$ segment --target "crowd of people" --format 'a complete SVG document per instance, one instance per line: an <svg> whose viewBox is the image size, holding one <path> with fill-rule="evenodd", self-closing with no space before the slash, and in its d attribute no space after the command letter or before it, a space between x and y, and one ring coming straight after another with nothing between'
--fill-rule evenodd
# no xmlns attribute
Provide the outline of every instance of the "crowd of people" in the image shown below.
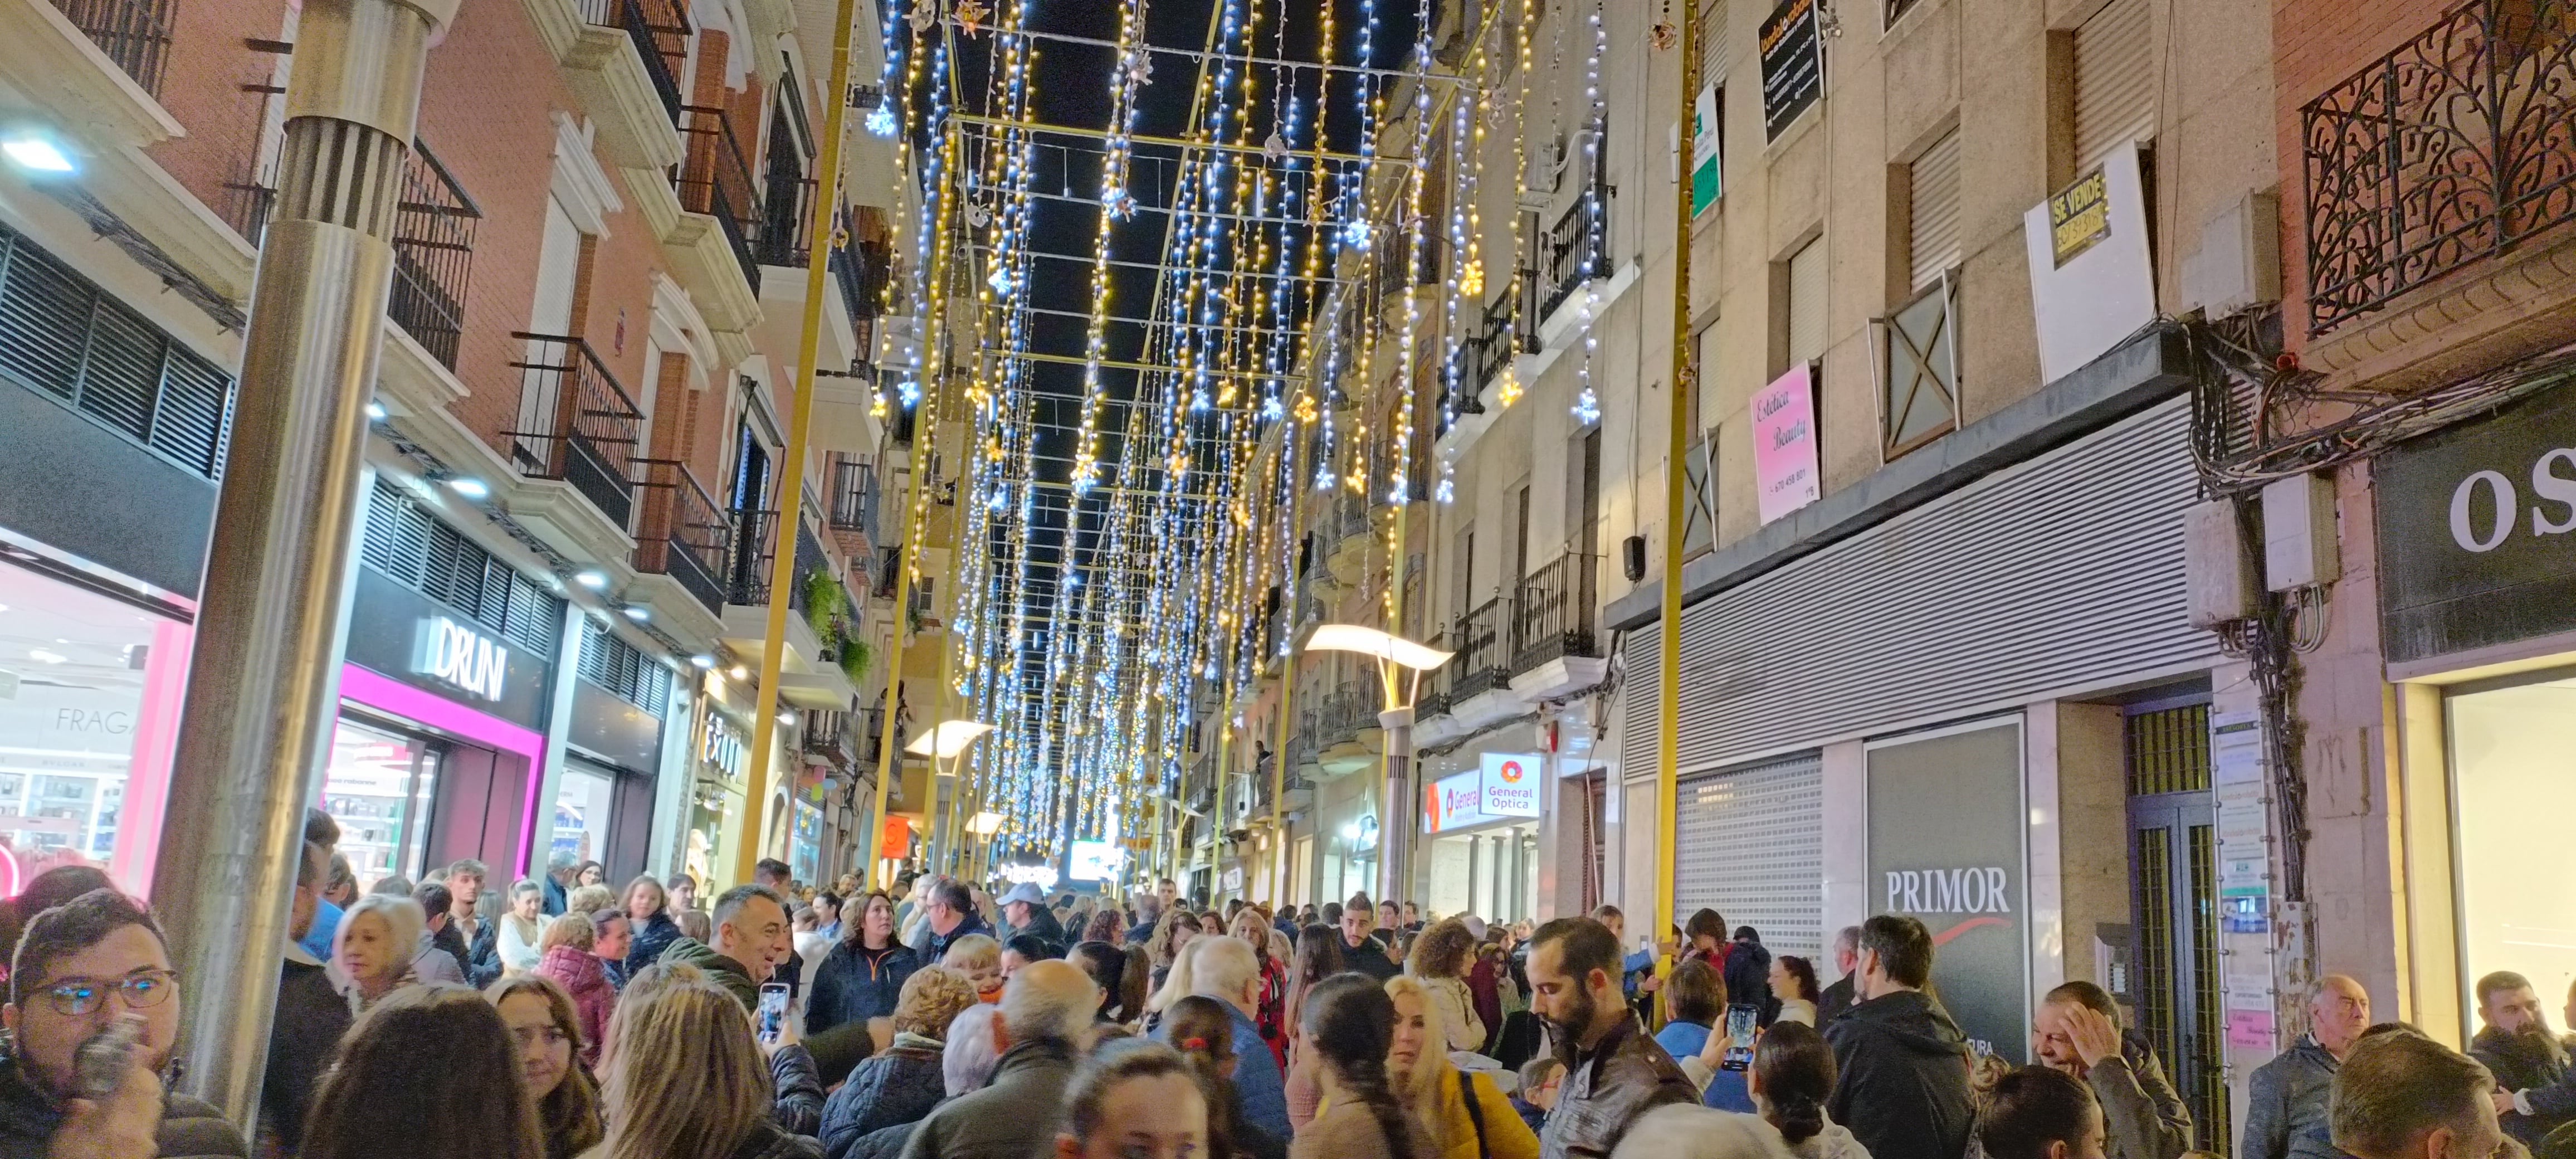
<svg viewBox="0 0 2576 1159"><path fill-rule="evenodd" d="M753 881L699 902L695 881L638 877L613 895L591 867L558 859L545 877L498 890L474 861L357 893L316 813L299 866L255 1133L169 1088L184 990L151 912L91 869L53 869L0 908L8 954L5 1055L0 1055L0 1159L297 1156L321 1159L1543 1159L2197 1159L2195 1125L2155 1054L2098 986L2074 981L2047 992L2032 1017L2031 1066L2011 1067L1967 1041L1929 984L1936 944L1915 919L1881 915L1836 936L1834 984L1709 910L1633 952L1617 909L1516 926L1358 897L1320 907L1190 906L1170 882L1121 902L923 876L871 891L849 877L819 892L765 860ZM2496 973L2476 986L2485 1029L2465 1056L2400 1023L2373 1024L2362 987L2337 975L2316 986L2307 1035L2254 1075L2243 1159L2464 1159L2558 1153L2558 1128L2576 1116L2576 1082L2527 979Z"/></svg>

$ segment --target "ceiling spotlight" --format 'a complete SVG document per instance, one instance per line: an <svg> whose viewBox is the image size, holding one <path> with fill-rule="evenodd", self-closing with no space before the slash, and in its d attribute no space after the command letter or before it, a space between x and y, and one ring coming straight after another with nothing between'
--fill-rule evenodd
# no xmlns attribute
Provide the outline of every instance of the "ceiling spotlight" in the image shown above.
<svg viewBox="0 0 2576 1159"><path fill-rule="evenodd" d="M596 591L604 590L608 583L608 575L598 568L585 568L575 573L573 577L574 582L589 590Z"/></svg>
<svg viewBox="0 0 2576 1159"><path fill-rule="evenodd" d="M701 653L691 656L690 663L695 667L704 670L713 668L715 660L712 655Z"/></svg>
<svg viewBox="0 0 2576 1159"><path fill-rule="evenodd" d="M488 485L478 479L467 477L457 477L446 480L446 485L457 494L471 500L481 500L487 498L491 492Z"/></svg>
<svg viewBox="0 0 2576 1159"><path fill-rule="evenodd" d="M388 412L382 404L371 400L365 407L365 413L370 420L380 422L386 420L388 416Z"/></svg>
<svg viewBox="0 0 2576 1159"><path fill-rule="evenodd" d="M17 167L31 172L49 174L68 174L77 171L77 166L66 151L55 141L43 136L21 132L0 140L0 151Z"/></svg>
<svg viewBox="0 0 2576 1159"><path fill-rule="evenodd" d="M793 726L796 722L796 714L791 710L780 710L777 715L777 722L783 726Z"/></svg>
<svg viewBox="0 0 2576 1159"><path fill-rule="evenodd" d="M731 667L729 674L734 680L744 680L749 678L750 672L746 666L738 663Z"/></svg>
<svg viewBox="0 0 2576 1159"><path fill-rule="evenodd" d="M59 664L67 662L68 656L40 647L29 650L29 657L38 662L50 664Z"/></svg>
<svg viewBox="0 0 2576 1159"><path fill-rule="evenodd" d="M642 605L629 605L621 609L624 615L631 620L640 623L650 619L650 610Z"/></svg>

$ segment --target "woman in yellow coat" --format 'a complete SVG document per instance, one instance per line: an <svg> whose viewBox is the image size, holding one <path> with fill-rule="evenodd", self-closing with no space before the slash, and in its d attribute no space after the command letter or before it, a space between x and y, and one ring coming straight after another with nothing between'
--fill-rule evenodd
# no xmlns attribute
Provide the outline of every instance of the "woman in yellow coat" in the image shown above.
<svg viewBox="0 0 2576 1159"><path fill-rule="evenodd" d="M1434 1145L1433 1159L1539 1159L1539 1141L1487 1072L1460 1069L1449 1060L1429 994L1420 979L1400 975L1384 983L1397 1014L1386 1068L1394 1093Z"/></svg>

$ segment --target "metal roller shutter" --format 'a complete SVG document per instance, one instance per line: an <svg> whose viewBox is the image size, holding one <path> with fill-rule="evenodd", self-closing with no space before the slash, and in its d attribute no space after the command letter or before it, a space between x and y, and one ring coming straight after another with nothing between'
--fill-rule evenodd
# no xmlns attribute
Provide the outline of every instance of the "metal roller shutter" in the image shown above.
<svg viewBox="0 0 2576 1159"><path fill-rule="evenodd" d="M1826 253L1823 239L1808 242L1789 261L1788 351L1791 365L1821 358L1827 345L1825 305L1826 295Z"/></svg>
<svg viewBox="0 0 2576 1159"><path fill-rule="evenodd" d="M1967 484L1943 498L1691 606L1684 611L1679 768L1685 778L1755 754L1782 752L2116 681L2138 673L2217 660L2214 637L2188 626L2177 531L2197 493L2188 441L2189 400L2178 398L2027 462ZM1656 767L1659 630L1630 632L1625 646L1622 756L1634 771Z"/></svg>
<svg viewBox="0 0 2576 1159"><path fill-rule="evenodd" d="M2073 46L2075 160L2080 168L2122 142L2153 137L2156 130L2156 99L2151 34L2151 12L2146 0L2114 0L2076 29Z"/></svg>
<svg viewBox="0 0 2576 1159"><path fill-rule="evenodd" d="M1753 925L1771 952L1818 958L1822 943L1821 827L1821 765L1819 753L1812 752L1735 768L1680 783L1678 796L1675 904L1678 918L1704 907L1717 910L1730 926Z"/></svg>
<svg viewBox="0 0 2576 1159"><path fill-rule="evenodd" d="M1960 204L1960 158L1958 132L1954 129L1926 149L1909 167L1909 197L1910 285L1917 293L1939 282L1945 272L1957 267L1963 258L1963 227Z"/></svg>
<svg viewBox="0 0 2576 1159"><path fill-rule="evenodd" d="M1702 55L1701 75L1703 84L1724 82L1733 47L1727 0L1698 0L1701 23L1697 36Z"/></svg>

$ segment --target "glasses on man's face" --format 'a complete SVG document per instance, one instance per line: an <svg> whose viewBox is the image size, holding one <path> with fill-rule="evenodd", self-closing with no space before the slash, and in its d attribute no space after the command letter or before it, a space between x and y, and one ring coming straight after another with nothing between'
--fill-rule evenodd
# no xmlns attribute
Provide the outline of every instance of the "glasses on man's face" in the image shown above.
<svg viewBox="0 0 2576 1159"><path fill-rule="evenodd" d="M111 993L121 994L124 1006L132 1011L159 1006L175 992L176 974L166 970L146 970L112 981L78 978L65 979L48 985L45 990L49 1003L58 1014L69 1017L85 1016L101 1008Z"/></svg>

